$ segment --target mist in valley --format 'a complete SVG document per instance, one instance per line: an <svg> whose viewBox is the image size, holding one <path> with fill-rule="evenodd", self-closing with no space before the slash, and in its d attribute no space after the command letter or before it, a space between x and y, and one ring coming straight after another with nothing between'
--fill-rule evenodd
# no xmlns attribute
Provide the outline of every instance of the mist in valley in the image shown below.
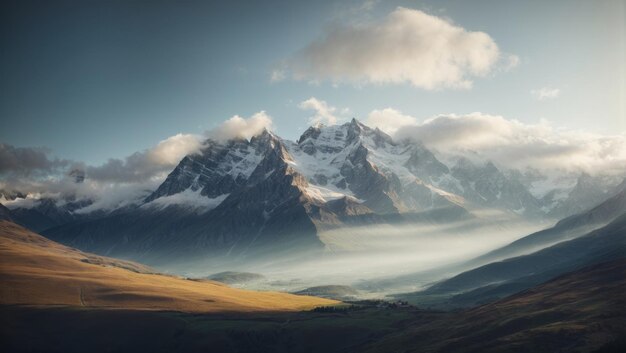
<svg viewBox="0 0 626 353"><path fill-rule="evenodd" d="M325 247L320 251L303 250L297 251L292 249L269 257L241 257L237 259L203 259L158 267L162 270L191 278L207 278L213 274L226 271L262 274L264 279L246 282L231 282L230 285L251 289L296 292L313 286L340 285L350 286L359 289L359 298L381 298L390 294L420 290L437 281L468 269L463 266L464 262L510 243L529 234L546 227L549 223L522 221L518 218L501 214L488 214L492 218L487 221L485 213L479 218L436 224L385 224L345 227L322 231L319 236Z"/></svg>

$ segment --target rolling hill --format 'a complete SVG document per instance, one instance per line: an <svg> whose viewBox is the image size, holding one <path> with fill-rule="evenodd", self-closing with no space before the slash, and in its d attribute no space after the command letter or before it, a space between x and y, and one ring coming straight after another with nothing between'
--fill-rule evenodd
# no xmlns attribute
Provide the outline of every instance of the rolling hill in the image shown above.
<svg viewBox="0 0 626 353"><path fill-rule="evenodd" d="M148 267L135 263L89 254L58 244L4 219L0 224L0 305L68 306L76 307L174 311L211 313L220 312L275 312L303 310L325 305L331 305L338 302L332 300L274 292L256 292L232 288L216 282L204 280L190 280L156 273Z"/></svg>

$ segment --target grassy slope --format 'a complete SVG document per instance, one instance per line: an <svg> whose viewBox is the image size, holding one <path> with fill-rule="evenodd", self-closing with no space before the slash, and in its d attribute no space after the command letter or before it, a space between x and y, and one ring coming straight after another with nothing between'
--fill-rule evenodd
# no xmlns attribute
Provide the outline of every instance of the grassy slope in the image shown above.
<svg viewBox="0 0 626 353"><path fill-rule="evenodd" d="M95 308L114 308L152 310L168 310L188 312L272 312L301 310L338 303L331 300L273 292L257 292L232 288L212 281L192 281L155 273L150 268L134 263L87 254L51 241L8 221L0 221L0 304L19 304L45 306L52 305L84 306Z"/></svg>
<svg viewBox="0 0 626 353"><path fill-rule="evenodd" d="M460 312L436 312L405 308L388 309L373 307L361 310L333 313L297 312L247 315L219 314L205 315L143 311L53 308L37 309L26 307L0 307L0 341L7 352L57 351L62 352L84 352L139 351L162 352L174 351L235 353L250 352L260 353L367 352L596 352L598 348L613 344L613 349L601 352L624 352L625 342L619 337L625 337L626 305L623 294L626 290L626 260L602 264L566 275L529 290L495 303Z"/></svg>

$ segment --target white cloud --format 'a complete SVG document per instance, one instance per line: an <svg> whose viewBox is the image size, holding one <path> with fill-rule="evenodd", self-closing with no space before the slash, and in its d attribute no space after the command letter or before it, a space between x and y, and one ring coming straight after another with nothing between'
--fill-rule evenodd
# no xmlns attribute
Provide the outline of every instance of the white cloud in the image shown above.
<svg viewBox="0 0 626 353"><path fill-rule="evenodd" d="M272 126L272 118L264 111L260 111L248 118L244 118L238 115L236 115L225 121L213 130L207 132L208 137L218 140L226 140L234 138L243 138L248 139L260 133L265 129L270 130Z"/></svg>
<svg viewBox="0 0 626 353"><path fill-rule="evenodd" d="M191 153L199 151L202 145L201 137L193 134L182 134L180 133L170 137L158 143L155 147L148 151L148 156L154 163L169 166L178 164L183 157Z"/></svg>
<svg viewBox="0 0 626 353"><path fill-rule="evenodd" d="M410 125L416 125L418 121L417 119L411 116L402 114L401 112L392 108L387 108L380 110L374 110L370 112L365 122L369 126L378 128L386 133L391 135L395 134L400 127Z"/></svg>
<svg viewBox="0 0 626 353"><path fill-rule="evenodd" d="M137 152L123 159L110 159L102 165L98 166L89 166L86 170L86 178L89 180L94 180L106 182L139 182L155 178L160 179L175 166L179 163L182 158L188 154L199 151L202 145L201 136L190 134L177 134L166 139L160 142L154 147L143 151Z"/></svg>
<svg viewBox="0 0 626 353"><path fill-rule="evenodd" d="M531 94L532 94L534 98L541 101L546 100L558 98L560 94L560 89L556 88L544 87L539 89L533 90L531 90Z"/></svg>
<svg viewBox="0 0 626 353"><path fill-rule="evenodd" d="M338 110L335 107L328 105L326 101L320 100L314 97L312 97L304 101L299 104L299 108L305 110L312 110L316 113L309 118L309 124L315 124L324 123L328 125L334 125L337 123L338 119L335 113Z"/></svg>
<svg viewBox="0 0 626 353"><path fill-rule="evenodd" d="M398 83L409 83L415 86L430 90L448 87L457 88L468 88L472 86L471 76L483 76L491 72L502 56L498 47L492 38L486 33L468 31L444 19L416 10L399 7L380 21L373 23L348 25L329 29L325 36L308 45L286 63L294 79L311 81L328 80L335 82L348 82L356 84L373 83L377 84ZM509 66L517 64L519 60L514 56L509 56Z"/></svg>
<svg viewBox="0 0 626 353"><path fill-rule="evenodd" d="M579 131L556 128L545 121L535 124L526 124L516 120L508 120L503 117L478 113L466 115L444 115L435 117L418 124L406 126L399 130L393 138L400 139L408 138L420 141L427 146L444 153L459 154L471 156L477 154L507 167L530 167L548 170L585 171L591 174L605 173L610 174L626 174L626 134L609 136L587 133Z"/></svg>
<svg viewBox="0 0 626 353"><path fill-rule="evenodd" d="M41 180L32 178L10 179L0 181L0 190L16 190L27 195L25 199L17 199L9 202L0 198L0 202L11 208L21 207L28 208L38 205L40 199L53 199L58 204L64 203L67 198L78 200L91 200L95 202L77 212L81 213L104 209L107 210L134 203L144 198L159 185L162 179L152 178L141 181L135 180L131 182L107 181L87 179L82 183L75 183L72 178L51 175L46 179Z"/></svg>

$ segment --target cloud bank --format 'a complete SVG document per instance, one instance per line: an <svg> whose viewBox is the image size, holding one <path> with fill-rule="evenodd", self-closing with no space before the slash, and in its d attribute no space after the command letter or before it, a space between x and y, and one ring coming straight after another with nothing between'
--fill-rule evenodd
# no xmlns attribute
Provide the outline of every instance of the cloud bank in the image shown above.
<svg viewBox="0 0 626 353"><path fill-rule="evenodd" d="M359 84L371 83L376 84L391 84L408 83L414 86L429 90L445 88L469 88L472 84L471 77L484 76L493 70L501 59L505 59L503 64L507 69L518 64L519 58L515 56L504 56L493 39L485 32L469 31L452 23L445 19L416 10L399 7L378 22L340 26L329 29L323 37L311 43L286 62L285 67L290 70L294 79L316 81L328 80L335 83L349 82Z"/></svg>
<svg viewBox="0 0 626 353"><path fill-rule="evenodd" d="M247 118L234 116L203 135L179 133L161 141L153 147L134 153L124 158L112 158L100 165L87 165L82 162L53 158L46 148L22 148L0 143L0 191L6 198L0 198L8 206L35 206L40 198L51 198L63 203L65 199L88 199L95 202L77 212L87 212L104 209L114 209L141 200L156 188L185 156L200 151L206 138L214 138L220 140L235 138L249 138L272 126L272 119L263 110ZM28 198L10 200L16 191L25 194Z"/></svg>
<svg viewBox="0 0 626 353"><path fill-rule="evenodd" d="M476 113L462 115L448 114L421 120L392 108L371 111L364 123L389 133L396 140L409 139L419 141L443 156L463 155L468 157L491 160L506 168L520 168L531 167L542 171L571 172L587 172L593 175L626 175L626 134L617 134L608 136L554 127L546 121L533 124L507 119L501 116ZM83 211L115 208L141 199L155 189L184 156L199 151L203 145L203 136L191 134L178 134L165 139L154 146L121 159L111 159L102 165L92 166L79 162L52 157L47 149L41 148L22 148L0 143L0 191L19 191L30 196L20 202L33 205L39 198L53 198L61 200L68 195L77 199L89 198L96 201ZM272 126L272 118L262 111L245 118L235 115L204 135L219 139L238 138L249 138ZM300 108L314 111L311 122L337 123L346 113L317 98L312 97L300 103Z"/></svg>
<svg viewBox="0 0 626 353"><path fill-rule="evenodd" d="M0 144L0 191L7 193L18 191L29 195L27 199L32 207L39 198L50 198L62 200L67 198L96 200L85 210L107 209L118 207L142 197L155 188L178 163L185 155L199 151L202 145L201 136L189 134L177 134L162 141L152 148L137 152L123 159L110 159L100 166L88 166L81 162L57 159L50 156L47 150L38 148L19 148L5 144Z"/></svg>
<svg viewBox="0 0 626 353"><path fill-rule="evenodd" d="M535 124L528 124L515 120L508 120L501 116L478 113L463 115L443 115L428 119L420 123L405 125L393 135L396 140L409 139L420 141L425 145L444 153L472 156L478 155L510 168L532 167L547 170L559 170L576 172L583 171L593 174L614 174L623 175L626 171L626 135L620 134L609 136L557 128L545 121Z"/></svg>
<svg viewBox="0 0 626 353"><path fill-rule="evenodd" d="M35 147L17 147L4 143L0 143L0 175L5 175L10 174L22 176L26 176L38 173L49 173L61 168L67 167L71 161L55 158L49 156L50 151L48 149Z"/></svg>
<svg viewBox="0 0 626 353"><path fill-rule="evenodd" d="M418 123L418 119L408 115L403 114L399 111L392 108L386 108L381 110L374 110L370 112L365 122L368 126L376 127L390 135L394 135L400 127L411 125L415 125Z"/></svg>
<svg viewBox="0 0 626 353"><path fill-rule="evenodd" d="M134 153L124 159L110 159L102 165L98 166L90 166L86 168L86 176L88 179L106 182L119 182L124 183L144 181L150 179L163 177L163 173L167 173L180 162L183 157L189 154L194 153L199 151L202 145L201 136L190 134L177 134L166 139L158 143L155 147Z"/></svg>

